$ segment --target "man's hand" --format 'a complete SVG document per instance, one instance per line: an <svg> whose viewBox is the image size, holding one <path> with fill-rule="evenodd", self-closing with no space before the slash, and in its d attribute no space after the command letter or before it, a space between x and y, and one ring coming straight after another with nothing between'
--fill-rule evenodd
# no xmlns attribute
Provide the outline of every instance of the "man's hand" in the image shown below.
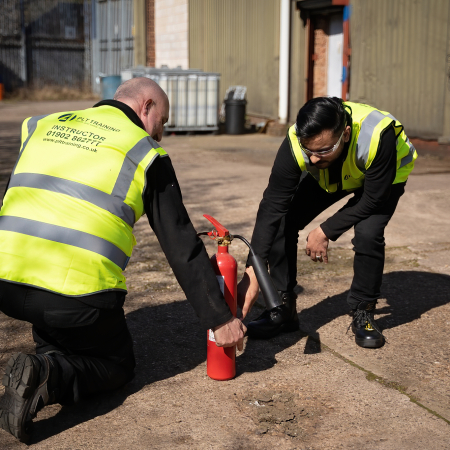
<svg viewBox="0 0 450 450"><path fill-rule="evenodd" d="M307 238L307 243L305 252L313 261L317 262L317 261L321 262L328 263L327 251L329 240L322 230L320 226L310 232Z"/></svg>
<svg viewBox="0 0 450 450"><path fill-rule="evenodd" d="M259 291L259 285L253 270L253 267L250 266L246 268L244 275L242 279L239 283L237 287L237 302L242 311L242 315L241 320L243 320L251 309L253 305L258 297Z"/></svg>
<svg viewBox="0 0 450 450"><path fill-rule="evenodd" d="M234 317L227 322L214 328L213 330L216 343L217 347L231 347L237 344L237 348L239 351L243 349L243 340L247 329L243 323L237 318Z"/></svg>

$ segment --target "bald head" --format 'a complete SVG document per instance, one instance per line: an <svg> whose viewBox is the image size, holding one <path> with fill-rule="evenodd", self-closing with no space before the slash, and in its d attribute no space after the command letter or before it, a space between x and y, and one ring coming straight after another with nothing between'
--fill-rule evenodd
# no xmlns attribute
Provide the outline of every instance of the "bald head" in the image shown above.
<svg viewBox="0 0 450 450"><path fill-rule="evenodd" d="M164 123L168 121L169 107L169 102L167 96L158 84L149 78L141 77L137 77L126 81L119 86L114 96L114 100L120 101L126 104L134 110L144 124L144 128L151 137L159 142L162 138L162 135Z"/></svg>
<svg viewBox="0 0 450 450"><path fill-rule="evenodd" d="M118 100L124 102L124 100L137 100L142 97L148 96L149 93L156 98L156 96L166 96L166 95L159 85L151 79L144 77L137 77L126 81L121 84L118 88L114 96L114 100Z"/></svg>

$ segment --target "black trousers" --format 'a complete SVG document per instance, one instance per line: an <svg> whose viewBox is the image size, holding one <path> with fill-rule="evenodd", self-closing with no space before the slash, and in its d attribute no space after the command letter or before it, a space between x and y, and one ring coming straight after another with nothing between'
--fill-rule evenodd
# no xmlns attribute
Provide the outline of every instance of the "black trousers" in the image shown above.
<svg viewBox="0 0 450 450"><path fill-rule="evenodd" d="M77 299L23 285L0 281L0 311L13 318L29 322L33 325L32 330L37 354L48 353L57 361L59 373L59 395L57 401L61 403L71 403L90 394L116 389L132 379L134 375L135 361L133 350L133 343L127 327L122 306L117 306L110 309L93 307Z"/></svg>
<svg viewBox="0 0 450 450"><path fill-rule="evenodd" d="M297 284L297 264L298 236L299 230L303 230L313 219L333 204L351 193L344 191L329 194L322 189L312 176L306 175L301 181L291 204L288 214L283 219L268 258L271 276L278 290L285 291L292 291ZM399 199L404 192L405 183L393 185L389 199L376 213L356 224L354 228L355 234L352 241L354 253L354 275L347 301L352 309L356 309L360 302L375 300L379 298L385 259L385 247L384 230L396 209ZM362 192L355 191L354 195L343 209L351 206L358 202Z"/></svg>

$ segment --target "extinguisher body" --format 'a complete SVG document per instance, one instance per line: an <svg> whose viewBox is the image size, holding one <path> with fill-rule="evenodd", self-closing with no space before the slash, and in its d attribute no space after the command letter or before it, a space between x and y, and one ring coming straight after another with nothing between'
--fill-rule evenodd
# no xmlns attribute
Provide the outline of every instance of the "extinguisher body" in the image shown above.
<svg viewBox="0 0 450 450"><path fill-rule="evenodd" d="M226 301L233 315L236 316L237 310L237 263L233 256L229 254L227 245L219 245L217 254L211 256L211 262L215 272ZM233 378L236 373L235 358L236 350L236 346L223 348L224 347L217 347L212 330L208 330L207 335L207 375L214 380L227 380Z"/></svg>

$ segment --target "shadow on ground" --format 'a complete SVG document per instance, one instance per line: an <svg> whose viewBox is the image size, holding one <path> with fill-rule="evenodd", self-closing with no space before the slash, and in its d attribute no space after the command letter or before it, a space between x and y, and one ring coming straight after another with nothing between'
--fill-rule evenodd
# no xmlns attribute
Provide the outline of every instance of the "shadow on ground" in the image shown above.
<svg viewBox="0 0 450 450"><path fill-rule="evenodd" d="M387 314L383 317L376 321L382 329L388 329L412 322L431 309L450 303L450 276L442 274L414 271L403 271L399 272L393 272L383 275L382 297L386 299L387 307L377 308L377 314ZM312 351L315 347L320 353L320 340L319 329L339 316L349 314L350 309L346 301L348 290L335 296L326 298L312 307L302 310L299 315L300 325L318 344L311 343ZM349 317L349 325L352 318Z"/></svg>
<svg viewBox="0 0 450 450"><path fill-rule="evenodd" d="M99 395L73 406L63 407L55 416L41 420L34 434L34 442L39 442L79 424L105 414L120 406L128 396L138 392L150 384L191 370L206 360L206 333L200 329L198 321L187 301L178 301L170 303L141 308L129 313L127 319L135 344L137 367L135 379L125 387L112 393ZM383 294L389 306L378 311L387 315L378 321L382 328L391 328L414 321L427 311L450 302L450 276L425 272L407 271L385 274L383 285ZM276 355L308 335L304 332L284 334L267 341L248 340L245 352L238 357L238 376L247 372L257 372L269 369L276 363ZM307 328L309 334L304 353L320 353L319 328L342 315L348 314L349 308L346 302L347 292L342 292L300 312L299 316L301 328ZM260 313L254 310L252 317Z"/></svg>

